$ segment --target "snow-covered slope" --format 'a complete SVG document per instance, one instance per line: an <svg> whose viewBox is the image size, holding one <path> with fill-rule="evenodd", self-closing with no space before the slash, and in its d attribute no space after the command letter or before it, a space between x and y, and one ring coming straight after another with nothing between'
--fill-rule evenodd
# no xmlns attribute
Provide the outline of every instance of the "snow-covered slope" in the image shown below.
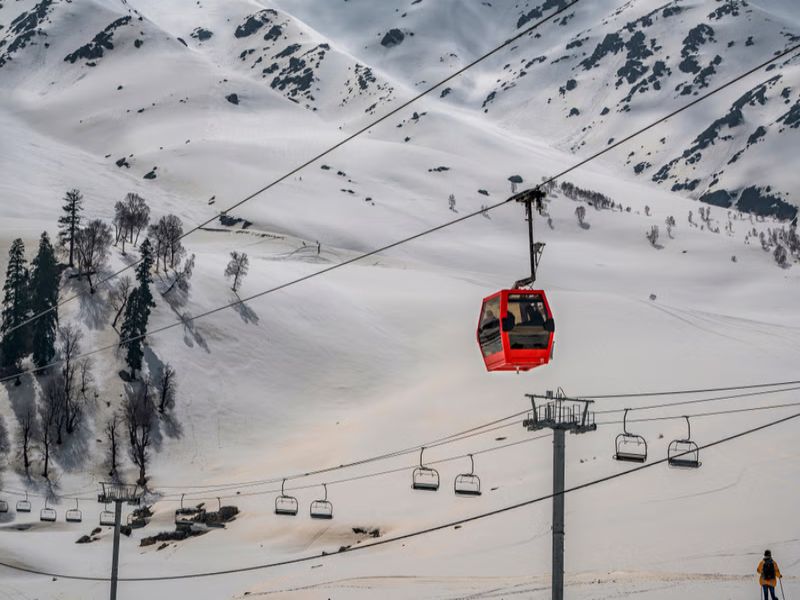
<svg viewBox="0 0 800 600"><path fill-rule="evenodd" d="M539 278L557 313L556 355L553 364L524 375L485 374L473 336L481 298L526 274L525 229L518 206L506 206L355 265L150 337L146 362L150 373L169 361L179 373L175 423L162 425L150 473L155 515L149 526L122 540L122 575L169 575L260 564L368 542L352 528L379 528L382 536L395 535L547 494L551 487L549 439L500 448L533 437L518 424L427 451L431 462L474 451L485 494L476 500L453 498L452 477L469 468L465 458L439 464L444 486L437 494L411 493L413 454L287 483L301 501L301 517L281 520L272 514L276 483L244 485L414 446L527 408L523 394L561 387L572 394L700 387L795 379L800 358L797 266L781 270L752 235L787 226L718 207L701 223L697 202L650 179L753 86L779 74L784 78L741 107L744 122L696 163L674 162L664 183L682 181L696 164L706 182L719 167L722 141L735 153L754 125L769 131L728 168L717 187L734 190L752 182L791 193L793 129L779 122L785 86L795 102L797 67L788 65L746 82L567 178L579 186L607 194L620 210L588 210L583 228L574 217L580 203L557 191L536 230L547 245ZM30 252L41 229L53 232L64 190L79 186L86 198L86 217L111 218L114 202L132 190L148 199L155 217L174 212L190 227L205 220L497 43L560 4L537 2L202 1L192 4L146 0L3 1L0 83L0 270L11 239L22 235ZM688 99L676 86L698 84L677 66L687 31L707 21L716 33L696 54L703 67L732 39L737 40L708 81L711 86L783 46L799 20L793 2L629 2L620 10L607 0L581 5L531 39L407 110L233 212L252 226L213 226L184 240L197 262L189 293L176 300L157 293L154 329L234 300L223 274L230 250L247 251L252 265L240 295L245 297L506 198L511 174L535 183ZM669 598L691 593L745 599L757 554L770 545L789 576L800 557L794 526L799 464L796 421L708 451L697 473L653 469L568 496L567 557L571 596ZM121 596L212 599L262 595L282 598L549 597L549 502L461 527L351 555L212 579L121 585ZM41 525L31 516L0 517L0 560L31 568L103 576L109 571L110 532L92 544L73 545L97 523L96 482L106 477L102 423L120 405L122 357L106 351L93 357L99 395L94 422L58 453L53 488L61 522L71 494L83 498L84 524ZM589 70L579 65L615 31L629 45L639 30L664 48L643 59L649 77L660 54L671 70L668 83L623 101L638 81L615 85L630 48L612 51ZM141 537L169 529L182 492L186 503L236 504L243 513L227 529L164 547L137 547ZM568 440L568 485L583 483L625 468L609 459L618 423ZM2 570L0 593L19 598L101 598L106 584L55 580ZM106 289L67 304L60 318L83 327L85 350L115 342ZM694 436L702 443L799 410L793 407L692 420ZM656 418L796 402L791 392L640 412ZM10 429L40 384L27 377L21 387L0 387L0 409ZM670 439L685 434L680 419L638 424L659 459ZM0 488L16 492L29 487L37 511L47 487L39 476L26 482L12 464L0 473ZM331 523L312 522L305 514L326 481L337 514ZM650 403L638 399L598 402L598 411ZM663 228L658 249L644 239L653 224ZM520 79L521 60L547 55ZM727 6L739 10L712 23L708 15ZM84 291L84 282L67 281L63 295ZM109 272L130 260L115 250ZM638 176L627 169L643 160L653 163ZM393 469L400 471L353 481L336 481ZM663 229L667 216L677 219L672 238ZM570 78L579 87L558 93Z"/></svg>

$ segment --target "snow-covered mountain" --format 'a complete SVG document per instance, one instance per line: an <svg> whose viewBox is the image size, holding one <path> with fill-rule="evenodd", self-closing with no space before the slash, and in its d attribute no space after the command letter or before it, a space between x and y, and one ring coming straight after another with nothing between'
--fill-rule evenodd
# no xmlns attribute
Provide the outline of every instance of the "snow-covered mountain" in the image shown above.
<svg viewBox="0 0 800 600"><path fill-rule="evenodd" d="M246 297L507 198L512 174L533 185L797 42L800 11L793 0L581 1L540 29L219 220L218 213L567 3L559 0L257 0L2 0L0 9L0 274L12 239L23 237L30 256L42 229L54 233L65 190L81 188L87 218L112 219L114 203L131 191L147 199L154 219L176 213L188 229L213 217L216 222L184 239L197 261L187 293L168 295L169 278L158 276L151 326L180 325L148 338L145 373L154 375L168 362L176 369L179 389L174 422L161 423L150 470L154 519L122 542L122 575L171 575L277 561L368 542L369 531L397 535L550 492L550 441L532 441L519 424L425 451L426 459L440 462L443 485L438 494L411 493L409 481L414 454L286 483L301 500L302 517L281 520L271 513L277 484L259 482L412 446L528 408L523 394L561 387L572 394L706 387L798 379L798 266L776 266L772 253L793 231L784 221L799 203L794 172L799 86L796 54L730 88L567 177L572 186L552 189L547 216L537 219L537 237L547 243L539 276L557 314L556 354L551 365L521 376L484 373L474 335L481 298L527 274L525 226L518 206L503 207L351 266L195 321L189 318L237 299L222 275L232 250L248 252L251 269L238 295ZM739 600L755 591L749 578L759 552L769 545L790 577L800 553L792 528L797 503L797 422L705 451L701 470L689 473L657 468L568 496L567 565L571 597L591 599L632 595L657 600L698 593ZM228 577L121 585L121 596L216 598L269 595L279 598L549 597L549 502L371 551ZM106 576L111 542L107 529L92 544L73 544L97 522L96 482L106 477L104 423L121 406L124 357L110 350L92 356L97 399L88 425L56 453L53 480L25 479L13 454L0 474L0 500L28 489L36 510L30 515L0 515L0 561L43 570ZM647 418L786 404L783 408L692 419L692 434L703 443L797 411L793 391L647 411ZM91 296L84 281L65 278L62 296L80 295L61 309L60 320L82 328L84 350L117 343L107 285ZM170 529L183 492L185 504L235 504L242 512L226 529L164 546L139 547L142 537ZM625 468L609 459L619 423L568 440L568 484L583 483ZM64 581L0 569L0 598L100 598L108 594L104 583ZM13 438L20 412L41 394L40 378L0 387L0 412ZM657 459L685 430L680 419L636 424ZM486 491L479 499L453 499L451 478L467 469L466 452L473 452ZM308 503L321 495L326 482L336 518L323 524L307 518ZM105 274L130 263L139 250L115 248ZM60 522L41 525L37 511L49 491ZM85 515L81 526L62 522L75 494ZM619 410L648 400L598 401L597 410ZM662 229L656 244L644 238L654 225ZM699 218L700 196L713 207Z"/></svg>

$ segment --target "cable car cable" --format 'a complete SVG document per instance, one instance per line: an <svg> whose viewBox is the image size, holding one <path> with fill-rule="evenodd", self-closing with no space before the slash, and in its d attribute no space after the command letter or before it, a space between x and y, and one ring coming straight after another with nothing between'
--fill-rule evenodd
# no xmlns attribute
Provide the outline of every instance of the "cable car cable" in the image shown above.
<svg viewBox="0 0 800 600"><path fill-rule="evenodd" d="M333 265L267 289L252 295L189 317L185 317L166 325L81 354L76 359L83 358L128 344L179 326L184 325L234 307L243 305L247 302L304 282L410 242L487 212L515 200L515 196L455 219L451 220ZM551 177L542 181L539 185L545 185L592 161L691 107L734 84L764 67L777 61L800 48L800 43L775 53L773 57L722 84L656 120ZM63 360L57 360L47 365L31 368L0 379L0 383L15 379L22 375L40 372L63 363Z"/></svg>
<svg viewBox="0 0 800 600"><path fill-rule="evenodd" d="M526 507L552 499L557 495L551 493L545 495L489 511L388 538L381 539L365 544L343 547L337 552L326 552L264 564L213 571L173 575L141 577L120 577L119 582L149 582L182 580L211 577L252 572L348 554L413 538L473 522ZM560 495L566 495L633 474L666 463L668 459L664 458L567 488ZM800 417L800 412L728 436L698 447L702 450L718 446L790 421ZM0 561L0 565L9 569L36 575L72 580L107 582L110 578L53 573Z"/></svg>
<svg viewBox="0 0 800 600"><path fill-rule="evenodd" d="M229 212L239 207L291 177L322 158L333 152L387 119L395 115L442 86L527 35L577 4L581 0L571 0L566 4L522 31L518 33L466 65L457 70L444 79L430 86L377 119L364 126L323 151L254 192L223 210L209 219L200 223L179 237L179 241L212 223ZM55 305L33 316L9 329L6 333L10 333L30 323L69 302L85 295L85 291L74 294ZM138 259L97 282L94 287L102 285L135 267L140 263L142 259Z"/></svg>

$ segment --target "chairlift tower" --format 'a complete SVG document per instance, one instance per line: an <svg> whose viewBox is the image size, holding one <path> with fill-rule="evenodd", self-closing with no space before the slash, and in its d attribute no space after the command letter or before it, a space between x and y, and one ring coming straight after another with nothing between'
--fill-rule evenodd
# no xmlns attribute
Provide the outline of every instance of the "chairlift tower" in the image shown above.
<svg viewBox="0 0 800 600"><path fill-rule="evenodd" d="M532 404L532 410L523 422L523 426L530 432L548 428L553 430L553 502L552 535L552 600L564 600L564 521L565 457L565 432L580 434L596 430L595 414L588 410L593 401L566 398L564 392L559 388L558 392L547 391L544 398L545 402L537 405L536 399L542 397L528 394Z"/></svg>
<svg viewBox="0 0 800 600"><path fill-rule="evenodd" d="M98 496L98 502L104 505L113 502L115 506L113 548L111 580L110 595L110 600L116 600L117 594L117 588L119 557L119 548L122 504L126 503L130 505L138 505L142 497L137 485L126 484L114 482L105 482L101 484L102 491Z"/></svg>

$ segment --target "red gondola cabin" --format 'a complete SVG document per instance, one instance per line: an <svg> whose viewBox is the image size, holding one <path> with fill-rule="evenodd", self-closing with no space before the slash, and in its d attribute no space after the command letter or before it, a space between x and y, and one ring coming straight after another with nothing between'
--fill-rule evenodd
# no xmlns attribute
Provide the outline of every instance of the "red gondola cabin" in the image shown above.
<svg viewBox="0 0 800 600"><path fill-rule="evenodd" d="M477 331L478 340L487 371L525 371L547 364L552 356L554 337L554 322L552 313L545 294L542 290L513 289L500 291L484 299Z"/></svg>

